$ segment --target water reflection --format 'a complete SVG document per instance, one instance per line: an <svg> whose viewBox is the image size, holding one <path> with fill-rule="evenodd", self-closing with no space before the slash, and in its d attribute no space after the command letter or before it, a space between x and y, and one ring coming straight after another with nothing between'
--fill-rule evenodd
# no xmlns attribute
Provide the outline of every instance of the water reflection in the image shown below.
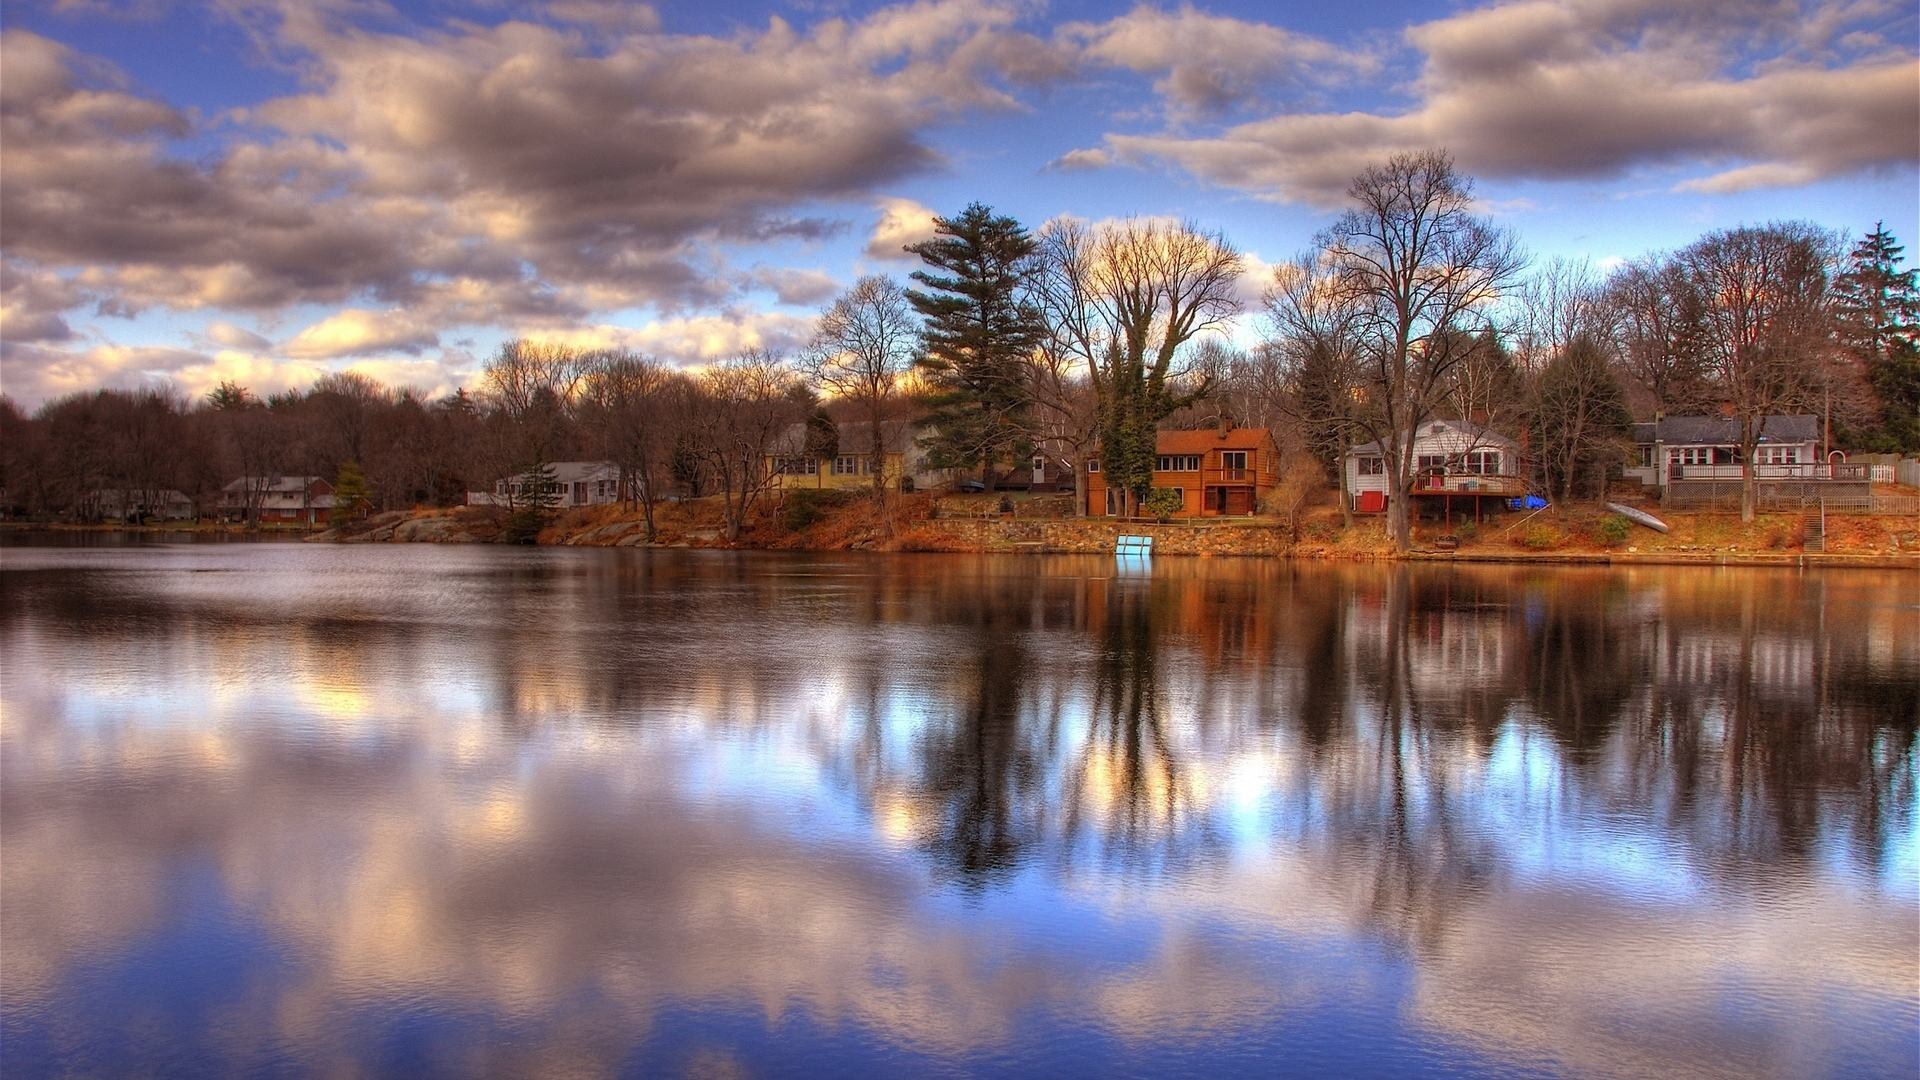
<svg viewBox="0 0 1920 1080"><path fill-rule="evenodd" d="M0 983L6 1072L155 1070L202 1061L233 1069L495 1072L907 1070L1499 1072L1711 1075L1912 1074L1920 948L1920 828L1914 816L1920 693L1920 585L1911 574L1391 568L1168 559L1140 578L1099 559L849 558L266 546L77 552L8 548L0 565Z"/></svg>

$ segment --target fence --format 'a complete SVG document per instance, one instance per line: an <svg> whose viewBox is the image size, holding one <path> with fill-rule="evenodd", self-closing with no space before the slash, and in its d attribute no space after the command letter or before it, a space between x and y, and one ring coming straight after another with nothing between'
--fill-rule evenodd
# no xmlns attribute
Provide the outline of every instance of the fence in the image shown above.
<svg viewBox="0 0 1920 1080"><path fill-rule="evenodd" d="M1896 482L1905 486L1920 488L1920 458L1909 458L1901 460L1895 467Z"/></svg>

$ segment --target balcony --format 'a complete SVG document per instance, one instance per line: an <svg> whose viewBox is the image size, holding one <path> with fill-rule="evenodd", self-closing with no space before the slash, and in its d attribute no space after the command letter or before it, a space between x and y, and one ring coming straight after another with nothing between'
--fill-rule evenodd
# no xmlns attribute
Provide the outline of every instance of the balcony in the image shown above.
<svg viewBox="0 0 1920 1080"><path fill-rule="evenodd" d="M1527 494L1527 481L1518 475L1492 474L1450 474L1422 473L1416 477L1413 489L1413 495L1469 495L1473 496L1518 497Z"/></svg>

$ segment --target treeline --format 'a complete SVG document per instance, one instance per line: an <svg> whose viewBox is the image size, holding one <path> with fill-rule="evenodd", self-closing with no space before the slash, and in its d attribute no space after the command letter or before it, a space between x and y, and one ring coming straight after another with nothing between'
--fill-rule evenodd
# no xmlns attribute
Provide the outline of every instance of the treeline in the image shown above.
<svg viewBox="0 0 1920 1080"><path fill-rule="evenodd" d="M793 358L753 351L693 372L630 353L513 340L499 349L476 386L437 401L351 374L328 375L307 391L259 398L230 383L193 403L170 391L95 391L51 401L29 417L0 405L7 501L30 514L75 513L91 491L177 489L202 498L238 475L365 475L368 508L451 504L505 476L534 478L507 491L515 512L544 512L550 462L591 457L619 465L623 494L651 516L667 495L721 496L732 533L775 481L768 460L793 425L806 423L808 451L868 456L875 498L886 499L884 433L913 417L925 465L997 476L1043 453L1081 473L1096 447L1108 485L1134 510L1151 495L1156 429L1222 421L1266 426L1337 483L1348 448L1377 441L1386 460L1391 532L1406 544L1415 432L1430 418L1465 419L1522 441L1533 477L1563 498L1595 492L1630 451L1630 419L1708 411L1738 419L1748 462L1766 414L1813 411L1829 425L1832 445L1852 450L1920 452L1920 299L1898 242L1881 227L1847 250L1838 235L1798 221L1723 230L1605 272L1580 262L1529 264L1513 236L1474 212L1471 184L1442 152L1400 155L1355 177L1351 207L1266 283L1258 348L1237 349L1223 331L1245 310L1242 256L1225 237L1187 222L1058 220L1035 232L979 203L937 223L936 238L909 248L924 261L908 282L864 277L822 312L815 341ZM862 444L839 447L836 428L858 419Z"/></svg>

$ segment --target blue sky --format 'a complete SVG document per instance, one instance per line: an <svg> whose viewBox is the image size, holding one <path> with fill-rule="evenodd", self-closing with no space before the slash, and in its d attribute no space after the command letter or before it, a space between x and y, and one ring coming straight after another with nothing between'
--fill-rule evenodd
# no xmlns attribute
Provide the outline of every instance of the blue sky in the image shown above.
<svg viewBox="0 0 1920 1080"><path fill-rule="evenodd" d="M910 272L897 245L925 234L926 216L982 200L1036 227L1054 216L1176 215L1222 231L1249 256L1251 297L1264 266L1299 252L1338 209L1345 177L1400 150L1443 145L1476 180L1484 207L1539 257L1584 257L1599 264L1683 245L1709 229L1793 217L1859 235L1883 219L1903 242L1920 235L1920 33L1911 3L1876 0L1715 0L1679 6L1636 0L1459 4L1139 6L948 0L901 4L667 4L230 0L206 6L155 0L5 0L0 75L0 390L28 405L71 390L168 380L195 394L228 377L266 392L349 367L435 392L465 383L499 340L521 334L631 347L678 363L699 363L751 344L798 348L817 309L862 272Z"/></svg>

